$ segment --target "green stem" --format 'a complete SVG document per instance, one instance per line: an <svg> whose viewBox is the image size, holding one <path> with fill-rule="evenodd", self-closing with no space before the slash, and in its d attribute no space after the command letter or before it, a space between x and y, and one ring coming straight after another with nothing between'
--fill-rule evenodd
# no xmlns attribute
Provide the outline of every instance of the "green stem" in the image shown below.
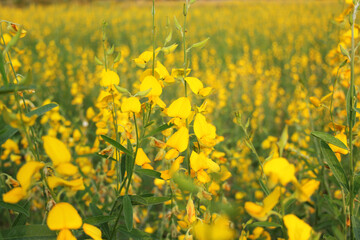
<svg viewBox="0 0 360 240"><path fill-rule="evenodd" d="M152 70L152 75L155 76L155 46L156 48L155 43L155 0L153 0L152 3L152 29L153 45L153 57L152 61L153 59Z"/></svg>
<svg viewBox="0 0 360 240"><path fill-rule="evenodd" d="M185 97L188 97L187 90L187 82L185 81L187 68L187 60L186 41L186 27L188 8L188 2L186 1L184 5L183 12L184 18L184 22L182 31L183 49L184 58L183 69L183 76L185 91ZM190 141L186 152L186 158L188 174L190 175L191 174L190 161ZM186 120L186 126L188 130L189 128L189 123L187 118Z"/></svg>
<svg viewBox="0 0 360 240"><path fill-rule="evenodd" d="M118 223L123 210L123 205L121 205L120 208L117 218L114 224L113 229L110 236L110 240L112 240L116 231L116 228Z"/></svg>
<svg viewBox="0 0 360 240"><path fill-rule="evenodd" d="M349 92L350 90L350 116L348 116L349 119L348 124L348 133L350 153L350 215L350 239L354 239L353 224L353 219L354 195L354 166L355 164L354 160L353 147L353 136L352 125L354 113L354 73L355 63L354 65L355 59L355 49L354 32L354 28L356 17L357 10L359 6L359 2L355 4L352 17L351 32L351 70L350 87Z"/></svg>
<svg viewBox="0 0 360 240"><path fill-rule="evenodd" d="M126 194L128 194L128 191L131 184L133 172L134 172L136 158L139 146L139 136L137 124L135 113L133 113L133 117L135 126L136 138L136 148L135 153L133 159L133 164L132 169L133 169L128 178L128 183L126 189Z"/></svg>

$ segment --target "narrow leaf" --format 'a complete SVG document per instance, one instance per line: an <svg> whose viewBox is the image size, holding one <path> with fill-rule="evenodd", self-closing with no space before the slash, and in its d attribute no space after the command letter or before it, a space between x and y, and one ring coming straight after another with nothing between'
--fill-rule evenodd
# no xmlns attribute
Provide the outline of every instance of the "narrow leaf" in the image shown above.
<svg viewBox="0 0 360 240"><path fill-rule="evenodd" d="M133 209L130 197L128 196L130 195L125 195L123 199L123 208L124 212L125 224L127 228L128 231L131 231L133 228Z"/></svg>
<svg viewBox="0 0 360 240"><path fill-rule="evenodd" d="M354 236L356 240L360 240L360 219L357 217L353 215L352 218L352 224L353 228Z"/></svg>
<svg viewBox="0 0 360 240"><path fill-rule="evenodd" d="M18 204L12 204L1 201L0 202L0 207L3 208L9 209L17 212L22 213L28 217L29 215L29 213L25 208Z"/></svg>
<svg viewBox="0 0 360 240"><path fill-rule="evenodd" d="M200 48L204 47L210 38L206 38L206 39L200 42L194 44L189 47L186 51L188 52L193 48Z"/></svg>
<svg viewBox="0 0 360 240"><path fill-rule="evenodd" d="M4 85L7 86L8 86L9 83L8 82L7 76L5 70L5 63L4 58L2 53L0 53L0 73L2 77Z"/></svg>
<svg viewBox="0 0 360 240"><path fill-rule="evenodd" d="M84 222L92 225L99 225L116 219L116 216L105 216L99 215L101 216L96 216L90 217L85 219Z"/></svg>
<svg viewBox="0 0 360 240"><path fill-rule="evenodd" d="M40 116L44 114L49 111L58 106L58 105L54 103L50 103L50 104L45 105L35 109L27 113L26 116L29 117L36 115Z"/></svg>
<svg viewBox="0 0 360 240"><path fill-rule="evenodd" d="M122 226L119 226L118 231L122 232L121 233L129 238L136 240L152 240L151 235L147 233L137 229L133 229L130 231L127 230L126 227Z"/></svg>
<svg viewBox="0 0 360 240"><path fill-rule="evenodd" d="M136 173L148 176L154 178L162 179L161 177L161 173L157 171L149 169L139 169L135 170Z"/></svg>
<svg viewBox="0 0 360 240"><path fill-rule="evenodd" d="M271 222L256 222L251 224L248 226L255 227L280 227L281 229L282 225L277 223Z"/></svg>
<svg viewBox="0 0 360 240"><path fill-rule="evenodd" d="M349 186L347 177L342 166L331 149L325 142L321 141L321 149L326 161L335 177L339 184L340 184L345 188L348 190L349 190Z"/></svg>
<svg viewBox="0 0 360 240"><path fill-rule="evenodd" d="M112 139L104 135L101 135L102 139L110 144L119 150L131 156L132 156L132 153L126 148L119 143Z"/></svg>
<svg viewBox="0 0 360 240"><path fill-rule="evenodd" d="M131 95L131 93L125 88L123 88L119 86L115 85L116 90L120 93L125 93L129 95L130 97Z"/></svg>
<svg viewBox="0 0 360 240"><path fill-rule="evenodd" d="M4 86L0 87L0 94L5 94L12 93L16 91L20 91L32 89L35 89L35 87L31 85L27 86L23 85L7 85L9 86Z"/></svg>
<svg viewBox="0 0 360 240"><path fill-rule="evenodd" d="M1 145L7 141L9 139L16 133L17 133L18 130L8 125L5 125L0 131L0 145Z"/></svg>
<svg viewBox="0 0 360 240"><path fill-rule="evenodd" d="M323 132L313 131L311 134L315 137L316 137L322 140L327 143L329 143L341 148L348 150L347 146L341 141L333 136L333 135Z"/></svg>
<svg viewBox="0 0 360 240"><path fill-rule="evenodd" d="M151 132L144 137L146 138L152 136L153 136L158 133L174 126L173 124L166 124L162 125Z"/></svg>
<svg viewBox="0 0 360 240"><path fill-rule="evenodd" d="M142 91L137 92L134 96L138 96L143 97L147 95L152 89L153 88L149 88L149 89Z"/></svg>
<svg viewBox="0 0 360 240"><path fill-rule="evenodd" d="M103 62L95 56L94 61L95 59L96 64L101 65L103 65Z"/></svg>
<svg viewBox="0 0 360 240"><path fill-rule="evenodd" d="M174 22L177 29L182 33L182 28L177 19L175 15L174 18Z"/></svg>
<svg viewBox="0 0 360 240"><path fill-rule="evenodd" d="M283 151L287 143L288 139L288 126L286 125L282 133L278 143L277 143L279 148L280 156L282 156Z"/></svg>
<svg viewBox="0 0 360 240"><path fill-rule="evenodd" d="M8 230L5 230L1 232L5 240L18 240L43 239L50 240L54 239L55 240L57 236L55 231L51 231L47 226L48 225L42 225L38 224L40 225L33 225L17 226L12 228Z"/></svg>

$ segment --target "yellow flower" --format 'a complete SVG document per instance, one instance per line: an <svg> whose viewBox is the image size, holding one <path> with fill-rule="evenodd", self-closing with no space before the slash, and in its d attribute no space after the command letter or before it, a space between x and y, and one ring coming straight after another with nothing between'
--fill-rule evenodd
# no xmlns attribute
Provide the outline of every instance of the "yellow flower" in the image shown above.
<svg viewBox="0 0 360 240"><path fill-rule="evenodd" d="M56 204L50 211L47 218L47 224L50 230L60 230L60 234L59 234L57 239L72 239L73 236L72 233L68 230L73 229L79 229L82 225L82 220L76 209L70 204L65 202L61 202L61 203Z"/></svg>
<svg viewBox="0 0 360 240"><path fill-rule="evenodd" d="M101 86L106 87L114 85L118 85L120 81L120 79L116 72L109 70L106 71L105 68L102 73L102 76L100 84Z"/></svg>
<svg viewBox="0 0 360 240"><path fill-rule="evenodd" d="M54 165L55 166L57 166L61 163L70 162L71 158L71 155L65 144L56 138L48 136L43 136L44 147L45 151L52 161Z"/></svg>
<svg viewBox="0 0 360 240"><path fill-rule="evenodd" d="M210 94L210 93L212 89L211 87L204 88L203 83L198 79L194 77L186 77L185 80L188 84L193 93L198 94L196 95L200 95L204 97L205 97Z"/></svg>
<svg viewBox="0 0 360 240"><path fill-rule="evenodd" d="M161 95L162 93L162 87L159 82L155 77L151 76L146 76L142 82L140 86L140 91L147 91L145 90L151 89L149 93L145 96L148 97L157 97Z"/></svg>
<svg viewBox="0 0 360 240"><path fill-rule="evenodd" d="M59 186L63 186L70 187L70 189L74 191L82 190L86 189L85 188L82 178L77 179L68 181L58 177L54 176L49 176L47 179L48 184L51 189L55 188Z"/></svg>
<svg viewBox="0 0 360 240"><path fill-rule="evenodd" d="M311 227L306 223L293 214L289 214L284 216L283 219L285 225L288 230L288 232L289 240L309 240L313 231Z"/></svg>
<svg viewBox="0 0 360 240"><path fill-rule="evenodd" d="M137 97L131 97L129 98L127 98L122 102L121 107L121 111L125 113L126 112L130 112L139 113L141 109L141 104Z"/></svg>
<svg viewBox="0 0 360 240"><path fill-rule="evenodd" d="M149 159L145 153L142 148L138 148L138 149L135 161L136 165L142 166L147 163L151 163L150 159Z"/></svg>
<svg viewBox="0 0 360 240"><path fill-rule="evenodd" d="M279 181L283 186L287 185L290 181L296 181L295 174L295 167L294 165L289 163L285 158L275 158L268 161L264 164L264 173L269 176L269 180L268 182L270 186L271 187L275 186Z"/></svg>
<svg viewBox="0 0 360 240"><path fill-rule="evenodd" d="M187 214L187 220L188 220L190 224L194 222L195 222L196 218L196 213L194 204L192 199L190 195L186 208Z"/></svg>
<svg viewBox="0 0 360 240"><path fill-rule="evenodd" d="M197 179L202 183L206 183L211 181L210 177L209 176L206 171L203 170L205 169L202 169L198 171L197 174Z"/></svg>
<svg viewBox="0 0 360 240"><path fill-rule="evenodd" d="M31 183L31 180L35 174L37 172L45 166L45 164L41 162L31 161L26 163L19 169L19 170L16 177L20 184L23 189L26 190L30 187Z"/></svg>
<svg viewBox="0 0 360 240"><path fill-rule="evenodd" d="M207 157L206 156L203 152L201 152L198 154L194 151L193 151L190 157L190 165L192 169L196 172L197 172L202 169L208 169L213 172L217 172L221 170L220 169L219 165Z"/></svg>
<svg viewBox="0 0 360 240"><path fill-rule="evenodd" d="M223 216L219 216L214 220L212 224L207 224L201 221L198 221L195 225L193 229L194 234L198 240L233 240L235 235L235 234L234 230L230 227L230 222L227 218Z"/></svg>
<svg viewBox="0 0 360 240"><path fill-rule="evenodd" d="M45 136L43 137L44 147L45 151L52 161L57 172L63 175L70 176L74 175L78 172L78 168L70 162L71 158L71 155L65 144L56 138L49 136Z"/></svg>
<svg viewBox="0 0 360 240"><path fill-rule="evenodd" d="M305 179L307 180L302 180L300 184L296 184L297 186L297 188L295 194L297 199L301 202L309 201L311 196L318 188L320 184L320 182L316 180L312 179Z"/></svg>
<svg viewBox="0 0 360 240"><path fill-rule="evenodd" d="M152 60L153 56L153 51L143 51L145 52L141 53L139 57L135 59L134 60L135 64L139 67L141 68L145 68L146 64L150 61ZM160 48L157 48L155 51L155 58L159 52Z"/></svg>
<svg viewBox="0 0 360 240"><path fill-rule="evenodd" d="M102 239L102 235L101 230L94 226L86 223L83 224L83 229L86 234L95 240L100 240Z"/></svg>
<svg viewBox="0 0 360 240"><path fill-rule="evenodd" d="M185 97L180 97L172 103L171 104L167 110L167 115L170 117L178 117L184 119L185 119L190 115L191 111L191 104L189 99Z"/></svg>
<svg viewBox="0 0 360 240"><path fill-rule="evenodd" d="M261 206L255 203L251 202L245 202L245 209L248 213L248 214L257 219L260 221L265 221L268 217L270 214L269 212L277 205L281 193L281 189L280 187L276 187L273 191L273 192L268 195L264 200L263 202L263 206Z"/></svg>
<svg viewBox="0 0 360 240"><path fill-rule="evenodd" d="M216 130L215 126L209 123L207 123L205 116L200 113L199 113L197 114L196 114L193 127L194 127L194 131L196 136L201 144L207 147L211 147L215 145L216 143Z"/></svg>
<svg viewBox="0 0 360 240"><path fill-rule="evenodd" d="M10 191L2 195L3 199L3 201L8 203L15 204L19 202L21 200L26 197L26 191L21 187L17 187L10 190Z"/></svg>
<svg viewBox="0 0 360 240"><path fill-rule="evenodd" d="M3 201L5 202L12 203L16 203L20 201L22 199L26 197L26 193L32 182L32 179L37 172L45 166L45 164L41 162L31 161L26 163L25 163L19 170L16 177L21 186L15 188L4 194L3 195Z"/></svg>
<svg viewBox="0 0 360 240"><path fill-rule="evenodd" d="M170 137L167 142L167 146L174 148L179 152L182 152L186 150L188 146L189 138L189 133L187 128L186 127L182 127Z"/></svg>

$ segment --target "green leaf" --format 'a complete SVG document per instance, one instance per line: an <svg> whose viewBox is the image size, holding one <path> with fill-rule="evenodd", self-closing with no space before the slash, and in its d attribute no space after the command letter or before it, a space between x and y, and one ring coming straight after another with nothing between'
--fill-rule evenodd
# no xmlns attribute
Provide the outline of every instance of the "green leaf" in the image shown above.
<svg viewBox="0 0 360 240"><path fill-rule="evenodd" d="M182 33L183 29L182 31L182 28L177 19L175 15L174 18L174 22L177 29Z"/></svg>
<svg viewBox="0 0 360 240"><path fill-rule="evenodd" d="M116 219L116 216L106 216L98 215L100 216L95 216L86 218L84 221L86 223L93 225L99 225Z"/></svg>
<svg viewBox="0 0 360 240"><path fill-rule="evenodd" d="M135 171L136 173L148 176L154 178L162 179L161 177L161 173L157 171L149 169L136 169Z"/></svg>
<svg viewBox="0 0 360 240"><path fill-rule="evenodd" d="M35 89L35 86L29 85L30 86L21 85L17 85L11 84L13 85L4 86L0 87L0 94L7 94L12 93L16 91L20 91L32 89Z"/></svg>
<svg viewBox="0 0 360 240"><path fill-rule="evenodd" d="M28 85L32 83L33 79L32 71L29 69L25 77L22 79L20 84L23 85Z"/></svg>
<svg viewBox="0 0 360 240"><path fill-rule="evenodd" d="M5 70L5 63L4 58L2 53L0 51L0 73L1 75L5 86L8 86L9 83L8 82L7 76Z"/></svg>
<svg viewBox="0 0 360 240"><path fill-rule="evenodd" d="M165 40L165 44L163 45L165 45L171 41L172 37L172 31L171 29Z"/></svg>
<svg viewBox="0 0 360 240"><path fill-rule="evenodd" d="M12 204L1 201L0 202L0 207L3 208L9 209L17 212L22 213L28 217L29 216L29 212L25 208L18 204Z"/></svg>
<svg viewBox="0 0 360 240"><path fill-rule="evenodd" d="M270 190L268 188L261 178L259 179L259 183L263 191L266 195L269 195L270 194Z"/></svg>
<svg viewBox="0 0 360 240"><path fill-rule="evenodd" d="M111 48L107 50L107 55L112 55L114 52L114 46L113 44Z"/></svg>
<svg viewBox="0 0 360 240"><path fill-rule="evenodd" d="M326 234L324 237L325 240L336 240L338 239L330 235Z"/></svg>
<svg viewBox="0 0 360 240"><path fill-rule="evenodd" d="M132 205L154 205L161 204L172 199L170 198L172 197L168 196L157 197L150 194L145 194L141 195L128 195L131 201ZM122 196L118 198L121 199L124 203L124 197L126 196Z"/></svg>
<svg viewBox="0 0 360 240"><path fill-rule="evenodd" d="M12 227L18 226L25 225L28 217L25 214L21 213L15 218L15 219L12 224ZM24 204L23 208L27 210L28 211L29 211L30 205L30 201L28 201Z"/></svg>
<svg viewBox="0 0 360 240"><path fill-rule="evenodd" d="M110 144L119 150L131 156L132 156L132 152L131 152L126 148L119 143L112 139L104 135L101 135L102 139Z"/></svg>
<svg viewBox="0 0 360 240"><path fill-rule="evenodd" d="M153 136L158 133L174 126L174 124L166 124L162 125L149 133L149 134L146 135L145 138Z"/></svg>
<svg viewBox="0 0 360 240"><path fill-rule="evenodd" d="M131 93L125 88L123 88L119 86L115 85L116 90L120 93L125 93L129 95L130 97L131 95Z"/></svg>
<svg viewBox="0 0 360 240"><path fill-rule="evenodd" d="M117 56L116 57L113 62L116 63L120 61L121 57L121 52L118 52Z"/></svg>
<svg viewBox="0 0 360 240"><path fill-rule="evenodd" d="M324 142L332 144L343 149L348 150L347 146L341 141L333 136L333 135L323 132L315 131L314 130L311 134L315 137L316 137L324 141Z"/></svg>
<svg viewBox="0 0 360 240"><path fill-rule="evenodd" d="M360 219L357 217L353 215L352 218L352 225L355 239L358 240L360 240Z"/></svg>
<svg viewBox="0 0 360 240"><path fill-rule="evenodd" d="M195 184L193 179L192 178L181 173L178 173L174 175L173 178L174 181L182 191L187 191L191 193L195 194L199 191L199 187Z"/></svg>
<svg viewBox="0 0 360 240"><path fill-rule="evenodd" d="M95 59L96 64L101 65L103 65L103 62L95 56L94 61Z"/></svg>
<svg viewBox="0 0 360 240"><path fill-rule="evenodd" d="M43 239L45 240L56 239L56 233L55 231L51 231L47 226L48 225L42 225L38 224L40 225L33 225L17 226L12 228L8 230L5 230L1 232L5 240L28 240L33 239L31 240Z"/></svg>
<svg viewBox="0 0 360 240"><path fill-rule="evenodd" d="M26 114L27 117L30 117L35 115L40 116L44 114L49 111L58 106L58 105L54 103L50 103L50 104L45 105L35 109L27 113Z"/></svg>
<svg viewBox="0 0 360 240"><path fill-rule="evenodd" d="M188 52L193 48L200 48L204 47L210 38L209 37L204 40L200 42L194 44L189 47L186 51Z"/></svg>
<svg viewBox="0 0 360 240"><path fill-rule="evenodd" d="M359 173L355 175L354 178L354 194L357 194L360 189L360 175Z"/></svg>
<svg viewBox="0 0 360 240"><path fill-rule="evenodd" d="M8 125L5 125L0 131L0 146L13 136L18 130Z"/></svg>
<svg viewBox="0 0 360 240"><path fill-rule="evenodd" d="M6 53L10 50L11 47L15 46L20 38L21 33L23 28L21 25L20 27L16 33L17 34L13 37L11 39L6 46L3 53L5 54Z"/></svg>
<svg viewBox="0 0 360 240"><path fill-rule="evenodd" d="M137 92L134 96L144 97L145 96L153 89L151 88L148 89L143 91L141 91Z"/></svg>
<svg viewBox="0 0 360 240"><path fill-rule="evenodd" d="M288 139L288 126L286 125L277 144L279 148L280 156L281 158L284 149L287 143Z"/></svg>
<svg viewBox="0 0 360 240"><path fill-rule="evenodd" d="M321 141L321 149L326 161L335 177L339 184L341 185L348 190L349 190L349 185L348 180L345 173L343 168L341 164L338 160L333 152L329 146L323 141Z"/></svg>
<svg viewBox="0 0 360 240"><path fill-rule="evenodd" d="M132 239L137 240L152 240L151 235L147 233L137 229L133 229L130 231L127 230L125 226L119 226L117 229L123 234Z"/></svg>
<svg viewBox="0 0 360 240"><path fill-rule="evenodd" d="M128 196L130 195L125 195L123 198L123 208L125 223L126 226L128 231L131 231L133 228L133 209L130 197Z"/></svg>
<svg viewBox="0 0 360 240"><path fill-rule="evenodd" d="M345 49L340 43L340 48L341 52L343 55L344 56L348 57L350 60L350 55L347 49Z"/></svg>
<svg viewBox="0 0 360 240"><path fill-rule="evenodd" d="M249 225L249 226L254 227L280 227L281 229L282 225L277 223L272 222L268 222L264 221L266 222L256 222Z"/></svg>

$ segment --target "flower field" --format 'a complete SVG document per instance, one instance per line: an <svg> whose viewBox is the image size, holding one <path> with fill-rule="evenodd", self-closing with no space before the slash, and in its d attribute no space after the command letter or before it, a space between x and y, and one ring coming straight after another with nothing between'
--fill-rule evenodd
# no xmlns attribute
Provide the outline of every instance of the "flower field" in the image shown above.
<svg viewBox="0 0 360 240"><path fill-rule="evenodd" d="M9 4L0 7L0 239L177 239L181 240L282 239L298 240L319 239L360 239L360 166L357 162L360 156L359 93L359 26L356 18L360 1L266 1L210 2L187 0L176 2L116 2L68 3L16 7Z"/></svg>

